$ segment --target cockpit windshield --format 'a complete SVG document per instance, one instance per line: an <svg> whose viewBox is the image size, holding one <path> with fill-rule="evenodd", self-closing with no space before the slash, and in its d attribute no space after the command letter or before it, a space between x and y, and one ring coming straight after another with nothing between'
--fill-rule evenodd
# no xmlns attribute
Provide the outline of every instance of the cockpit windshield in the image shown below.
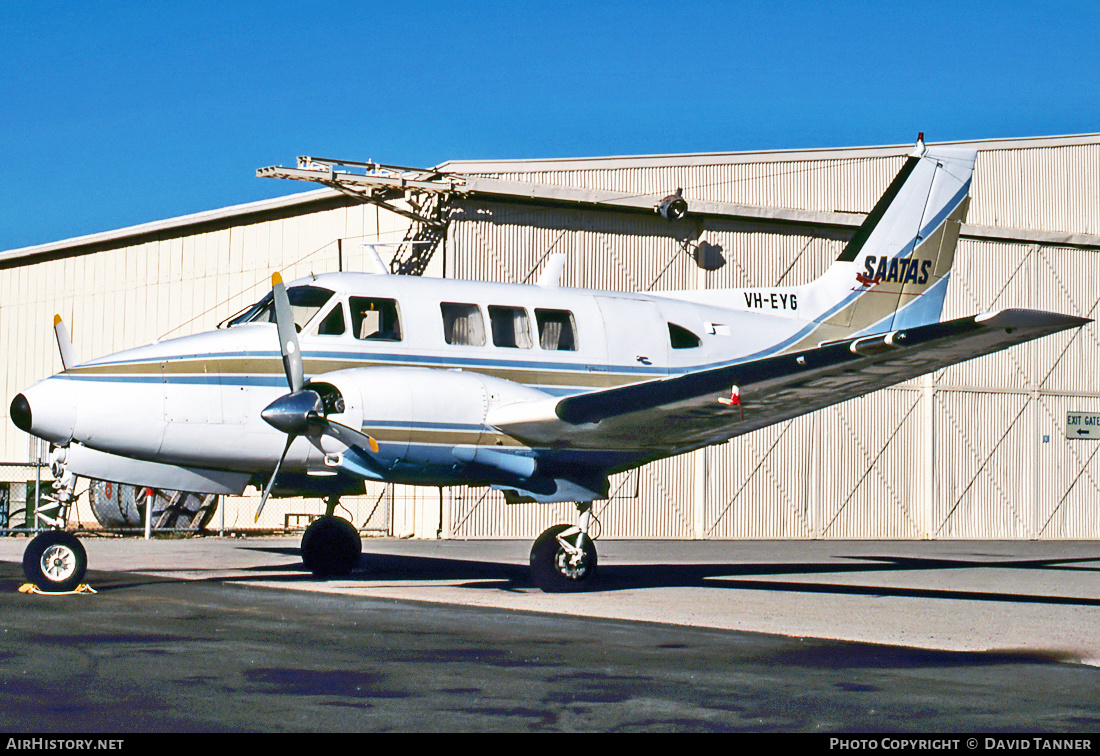
<svg viewBox="0 0 1100 756"><path fill-rule="evenodd" d="M304 285L287 288L287 293L296 327L300 331L334 295L332 291L319 287ZM227 327L231 327L245 323L260 322L275 322L273 295L269 292L265 297L242 313L230 320Z"/></svg>

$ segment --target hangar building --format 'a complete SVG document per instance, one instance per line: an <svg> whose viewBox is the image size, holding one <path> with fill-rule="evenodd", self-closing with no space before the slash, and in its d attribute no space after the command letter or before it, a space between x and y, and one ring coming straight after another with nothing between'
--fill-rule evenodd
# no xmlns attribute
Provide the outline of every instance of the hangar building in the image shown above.
<svg viewBox="0 0 1100 756"><path fill-rule="evenodd" d="M814 279L833 260L900 167L912 145L879 147L655 156L444 163L428 171L301 157L295 167L261 169L258 175L316 181L323 189L0 253L0 336L4 398L61 369L52 331L55 312L70 325L77 353L87 358L212 328L263 296L276 269L288 280L327 270L371 270L366 243L380 244L394 273L533 283L551 252L567 254L563 285L618 291L792 285ZM1100 442L1069 437L1068 412L1100 412L1100 329L1094 324L1042 339L613 478L609 500L596 503L597 535L607 538L743 539L945 538L1100 539ZM1100 300L1100 134L959 143L979 150L968 221L963 227L944 314L948 318L1008 307L1030 307L1095 318ZM530 538L555 522L572 522L571 505L505 504L501 495L484 488L419 489L368 483L365 495L342 500L347 515L366 531L425 538ZM259 528L299 527L324 508L319 501L285 499L267 503ZM0 461L25 464L45 457L47 451L9 422L6 399L0 431ZM257 495L226 498L212 528L251 528ZM662 199L679 193L688 204L683 218L669 221L653 210ZM73 517L95 522L82 503Z"/></svg>

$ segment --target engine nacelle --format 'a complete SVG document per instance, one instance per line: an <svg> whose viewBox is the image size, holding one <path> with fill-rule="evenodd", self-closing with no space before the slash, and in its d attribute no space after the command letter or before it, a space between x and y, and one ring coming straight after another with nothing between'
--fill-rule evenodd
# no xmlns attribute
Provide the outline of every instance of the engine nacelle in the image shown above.
<svg viewBox="0 0 1100 756"><path fill-rule="evenodd" d="M433 483L434 478L453 478L456 469L467 468L473 479L491 481L523 479L534 475L536 464L531 450L485 424L490 411L509 404L548 399L549 394L517 383L473 372L406 367L372 367L336 371L313 377L307 386L321 394L328 418L375 437L380 449L373 457L385 468L384 478L398 482ZM338 467L338 458L348 447L335 438L326 436L319 441L324 451Z"/></svg>

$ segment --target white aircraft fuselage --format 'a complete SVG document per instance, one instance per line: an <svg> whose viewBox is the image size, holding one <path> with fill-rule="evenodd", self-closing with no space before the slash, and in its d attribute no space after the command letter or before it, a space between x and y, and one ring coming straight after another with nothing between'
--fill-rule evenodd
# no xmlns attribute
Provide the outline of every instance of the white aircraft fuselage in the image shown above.
<svg viewBox="0 0 1100 756"><path fill-rule="evenodd" d="M359 472L366 478L413 484L516 484L535 475L578 467L607 472L675 451L657 435L602 439L591 449L581 440L530 446L496 429L490 419L511 406L688 373L764 356L813 325L797 316L797 292L754 290L752 303L775 301L779 314L702 304L671 296L609 292L549 286L461 281L337 272L290 283L290 297L307 289L324 302L297 325L305 372L311 384L330 384L340 391L344 407L329 417L376 437L380 449ZM260 476L273 470L286 438L261 418L262 410L288 390L273 322L243 322L229 327L128 350L72 367L24 392L32 410L32 432L60 447L75 443L112 455L181 467L223 470ZM298 437L282 463L285 472L327 474L346 446L328 435ZM354 333L352 307L383 303L393 306L395 333ZM747 301L743 293L727 292L734 304ZM447 308L455 309L463 322L456 326Z"/></svg>

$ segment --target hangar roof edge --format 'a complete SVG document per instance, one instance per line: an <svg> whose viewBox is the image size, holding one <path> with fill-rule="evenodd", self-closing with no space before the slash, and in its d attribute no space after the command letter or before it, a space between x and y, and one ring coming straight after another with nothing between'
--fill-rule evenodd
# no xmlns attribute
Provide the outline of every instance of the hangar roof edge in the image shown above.
<svg viewBox="0 0 1100 756"><path fill-rule="evenodd" d="M16 259L48 254L68 249L107 243L133 237L143 236L159 232L292 207L301 204L306 204L342 195L336 190L325 188L280 197L262 200L148 222L136 225L0 252L0 264Z"/></svg>
<svg viewBox="0 0 1100 756"><path fill-rule="evenodd" d="M709 159L711 164L724 164L758 162L779 162L797 160L824 160L841 158L890 156L906 154L914 149L912 143L900 145L749 151L591 157L448 161L438 165L435 169L461 173L506 173L555 170L591 170L636 167L661 167L696 164L702 159ZM967 146L983 151L1056 147L1090 144L1100 144L1100 133L1075 135L971 140L927 143L945 146Z"/></svg>
<svg viewBox="0 0 1100 756"><path fill-rule="evenodd" d="M887 156L906 154L913 148L911 144L871 147L819 148L784 150L605 157L555 158L521 160L511 159L471 161L446 161L435 169L472 174L557 170L608 169L619 167L669 166L697 164L701 158L712 158L712 163L771 162L797 160ZM291 208L343 196L334 189L324 188L279 197L204 211L32 246L0 251L0 264L11 263L22 258L53 254L80 247L108 244L126 239L259 213ZM1070 146L1075 145L1100 144L1100 133L1079 135L1014 138L928 143L932 144L970 146L982 151Z"/></svg>

